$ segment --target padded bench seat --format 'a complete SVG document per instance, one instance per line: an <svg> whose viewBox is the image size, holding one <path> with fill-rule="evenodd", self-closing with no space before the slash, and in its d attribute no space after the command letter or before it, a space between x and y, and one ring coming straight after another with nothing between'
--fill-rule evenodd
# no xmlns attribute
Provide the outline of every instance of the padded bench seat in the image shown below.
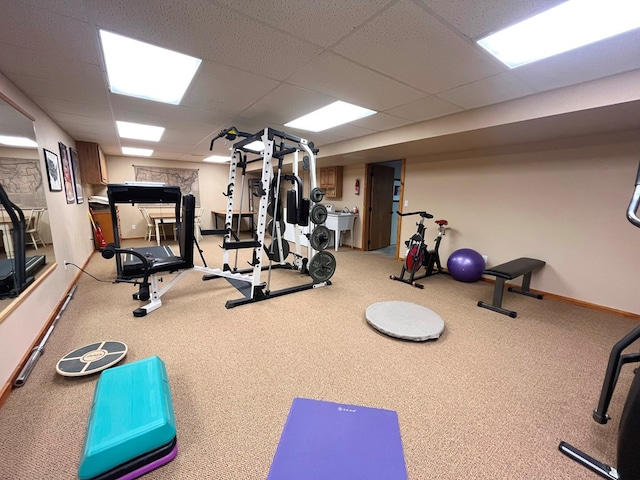
<svg viewBox="0 0 640 480"><path fill-rule="evenodd" d="M530 292L530 285L532 272L541 268L547 263L545 261L526 257L522 257L496 266L489 269L484 270L483 274L488 275L495 276L496 280L493 298L493 302L490 304L482 301L478 301L478 306L485 308L516 318L518 312L502 308L502 302L505 280L511 280L523 276L522 287L519 289L509 286L508 291L540 299L544 296Z"/></svg>
<svg viewBox="0 0 640 480"><path fill-rule="evenodd" d="M155 356L105 370L99 377L95 392L87 429L78 475L79 479L108 480L120 478L133 479L170 461L177 455L176 425L166 370L164 363L159 357Z"/></svg>
<svg viewBox="0 0 640 480"><path fill-rule="evenodd" d="M132 253L127 253L124 257L122 264L122 279L129 279L142 277L146 274L151 275L158 273L167 272L171 273L193 267L192 263L178 256L176 256L170 246L156 246L152 247L143 247L127 249L130 252L134 252L143 255L149 263L149 268L146 273L142 260Z"/></svg>

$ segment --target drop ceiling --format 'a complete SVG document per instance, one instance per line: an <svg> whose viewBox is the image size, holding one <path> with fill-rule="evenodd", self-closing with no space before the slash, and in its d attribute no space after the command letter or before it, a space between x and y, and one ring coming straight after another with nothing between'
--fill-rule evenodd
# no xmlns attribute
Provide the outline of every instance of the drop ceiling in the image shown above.
<svg viewBox="0 0 640 480"><path fill-rule="evenodd" d="M640 128L640 74L640 31L634 31L542 61L510 70L474 43L479 38L557 4L560 0L41 0L0 0L0 70L76 140L98 142L108 155L121 155L121 146L154 148L154 158L197 162L209 155L210 140L221 130L232 126L252 133L268 126L306 138L338 162L393 159L422 153L455 149L464 140L471 147L501 145L562 135L580 135ZM202 64L180 105L168 105L109 93L98 33L100 28L203 59ZM316 134L284 128L283 124L338 99L380 112L375 115ZM123 140L117 136L115 120L164 126L167 130L159 143ZM462 125L479 112L499 110L505 104L515 111L498 122L470 122L468 127L435 132L431 125L441 125L444 119ZM528 114L526 106L539 97L551 105L547 113ZM227 156L229 145L219 140L214 153Z"/></svg>

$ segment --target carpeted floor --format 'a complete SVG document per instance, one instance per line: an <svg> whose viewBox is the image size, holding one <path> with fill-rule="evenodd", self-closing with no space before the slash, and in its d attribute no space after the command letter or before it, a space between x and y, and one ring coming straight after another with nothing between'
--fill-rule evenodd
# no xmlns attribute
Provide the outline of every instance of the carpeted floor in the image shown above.
<svg viewBox="0 0 640 480"><path fill-rule="evenodd" d="M546 298L542 301L507 293L503 304L519 312L516 320L475 306L479 299L491 301L493 286L485 282L464 285L443 274L423 280L424 291L389 279L389 274L399 274L401 263L395 259L342 247L336 254L337 267L331 286L304 291L226 310L225 301L241 296L224 278L202 282L200 273L187 273L163 298L163 307L140 319L130 313L140 304L130 296L136 290L129 284L112 284L116 265L95 255L86 269L105 283L84 275L36 367L24 386L15 390L0 411L0 479L68 479L75 478L97 377L62 378L53 369L59 358L82 345L104 339L123 340L130 348L126 363L157 354L166 362L177 422L179 454L175 460L144 478L155 479L265 480L293 397L303 397L396 410L399 418L409 479L575 479L598 478L557 451L559 440L565 440L605 462L615 465L617 426L634 367L624 367L609 412L613 419L608 425L597 425L592 419L611 345L638 324L632 320ZM429 307L445 319L445 332L437 341L417 343L391 339L372 330L365 321L365 309L373 302L400 299ZM310 281L294 271L275 270L271 274L271 291ZM220 237L205 237L202 244L209 267L221 267ZM241 252L237 265L245 269L249 253ZM228 262L236 263L234 252Z"/></svg>

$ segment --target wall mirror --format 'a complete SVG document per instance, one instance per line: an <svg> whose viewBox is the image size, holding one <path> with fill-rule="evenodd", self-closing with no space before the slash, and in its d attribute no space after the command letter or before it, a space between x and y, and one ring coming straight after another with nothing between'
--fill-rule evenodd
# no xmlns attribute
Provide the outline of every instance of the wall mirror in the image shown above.
<svg viewBox="0 0 640 480"><path fill-rule="evenodd" d="M14 245L11 233L13 226L6 210L0 206L0 298L0 321L5 318L18 303L37 288L39 278L44 278L55 266L55 259L46 201L47 173L42 171L33 123L30 119L7 102L0 92L0 181L9 199L23 211L27 223L24 243L27 274L36 278L32 284L16 297L3 295L3 288L8 288L13 282L7 278L15 267L15 249L21 246ZM27 147L9 145L13 141L3 137L18 137L27 138L33 141L33 145Z"/></svg>

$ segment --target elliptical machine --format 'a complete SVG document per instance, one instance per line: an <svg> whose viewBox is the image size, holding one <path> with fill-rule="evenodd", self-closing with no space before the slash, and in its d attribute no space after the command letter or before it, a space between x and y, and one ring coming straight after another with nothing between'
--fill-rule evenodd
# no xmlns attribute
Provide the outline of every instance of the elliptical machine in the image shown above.
<svg viewBox="0 0 640 480"><path fill-rule="evenodd" d="M619 426L617 445L617 469L595 459L564 441L559 444L559 450L566 455L604 478L612 480L640 480L640 375L637 368L623 410ZM598 405L593 414L594 421L605 425L610 418L607 411L622 365L634 362L640 362L640 353L621 354L623 350L636 341L640 339L640 326L633 330L615 344L611 351L602 387ZM627 211L627 219L635 226L640 228L640 218L637 213L640 206L640 165L639 165L634 192Z"/></svg>
<svg viewBox="0 0 640 480"><path fill-rule="evenodd" d="M395 212L400 216L420 215L421 219L417 224L417 230L405 244L407 247L407 251L400 276L390 275L391 279L403 282L418 288L423 289L424 285L416 283L416 280L444 272L443 271L439 255L439 246L448 224L448 220L436 220L435 223L439 225L438 234L435 240L435 246L433 250L428 250L427 246L424 240L426 228L423 221L434 217L425 211L420 211L408 213ZM420 276L415 275L423 265L426 270L424 274ZM407 279L404 278L407 273L410 275Z"/></svg>

